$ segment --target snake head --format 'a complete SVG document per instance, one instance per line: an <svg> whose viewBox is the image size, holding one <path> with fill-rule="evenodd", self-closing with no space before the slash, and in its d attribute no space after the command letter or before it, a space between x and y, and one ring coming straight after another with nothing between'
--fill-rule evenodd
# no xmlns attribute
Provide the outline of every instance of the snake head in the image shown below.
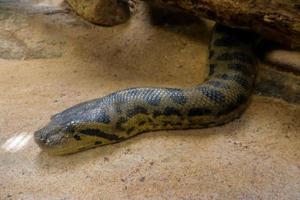
<svg viewBox="0 0 300 200"><path fill-rule="evenodd" d="M42 149L54 154L61 154L58 152L62 151L66 151L65 150L71 144L69 144L72 140L72 132L67 129L67 127L65 127L53 121L52 120L49 124L35 132L34 137L36 142Z"/></svg>
<svg viewBox="0 0 300 200"><path fill-rule="evenodd" d="M106 139L100 136L108 136L103 133L105 131L109 131L110 134L113 131L110 123L110 119L107 114L103 110L102 99L96 99L78 104L59 113L51 117L51 121L46 126L35 132L35 139L36 143L40 146L42 150L46 151L51 154L57 155L61 155L74 153L80 151L103 145L113 140L114 141L120 138L105 137L108 139Z"/></svg>
<svg viewBox="0 0 300 200"><path fill-rule="evenodd" d="M75 120L65 124L61 124L54 120L52 120L49 124L34 133L35 141L40 147L44 151L50 154L55 155L61 155L70 154L85 150L99 146L103 145L109 141L104 140L102 142L100 137L96 137L94 131L99 129L90 129L85 127L93 127L94 123L88 123L80 121L76 122ZM90 133L82 134L82 129L84 130L93 131Z"/></svg>

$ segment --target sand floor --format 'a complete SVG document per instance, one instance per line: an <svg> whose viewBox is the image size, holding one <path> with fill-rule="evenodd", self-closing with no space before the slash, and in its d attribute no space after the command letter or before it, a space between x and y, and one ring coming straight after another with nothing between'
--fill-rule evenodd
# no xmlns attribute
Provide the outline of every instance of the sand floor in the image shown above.
<svg viewBox="0 0 300 200"><path fill-rule="evenodd" d="M77 103L102 96L123 88L139 86L152 86L187 87L203 81L207 74L206 62L208 41L212 23L205 21L185 26L165 25L155 26L150 23L148 13L143 4L138 4L133 16L128 23L111 28L96 26L82 20L64 7L60 7L60 0L50 1L0 1L0 98L0 199L162 199L300 199L300 113L299 98L295 98L291 103L279 98L258 95L254 95L251 104L241 118L221 127L197 130L179 131L162 131L142 134L127 141L63 157L55 157L42 153L32 138L33 132L47 123L51 115ZM289 87L299 92L300 84ZM294 75L295 81L299 81L299 77ZM257 89L256 94L262 93Z"/></svg>

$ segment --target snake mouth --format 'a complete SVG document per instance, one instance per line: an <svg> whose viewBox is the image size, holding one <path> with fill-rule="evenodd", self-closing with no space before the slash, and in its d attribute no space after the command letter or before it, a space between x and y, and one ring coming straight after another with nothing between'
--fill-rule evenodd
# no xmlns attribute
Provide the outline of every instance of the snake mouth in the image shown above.
<svg viewBox="0 0 300 200"><path fill-rule="evenodd" d="M51 155L65 155L88 149L95 147L95 141L94 137L81 137L77 135L76 134L77 138L71 135L73 134L68 131L67 126L60 125L56 123L52 120L49 124L35 132L34 137L35 141L43 151Z"/></svg>
<svg viewBox="0 0 300 200"><path fill-rule="evenodd" d="M64 145L68 139L68 138L65 132L62 127L58 125L51 122L48 125L40 129L34 133L34 138L36 143L43 149L52 150L50 149L55 149L59 147Z"/></svg>

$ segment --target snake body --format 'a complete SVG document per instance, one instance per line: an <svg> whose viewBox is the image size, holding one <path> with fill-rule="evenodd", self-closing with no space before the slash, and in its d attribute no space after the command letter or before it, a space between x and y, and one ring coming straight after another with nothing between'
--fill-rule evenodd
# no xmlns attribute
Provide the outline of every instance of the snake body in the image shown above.
<svg viewBox="0 0 300 200"><path fill-rule="evenodd" d="M49 124L35 133L35 139L42 149L46 150L53 154L67 154L121 141L143 132L159 130L205 128L224 124L238 117L245 109L253 88L256 72L256 57L252 52L253 35L248 32L231 28L217 24L214 28L210 41L208 62L210 70L207 79L202 84L189 88L182 89L178 88L132 88L118 91L101 98L81 103L53 116Z"/></svg>

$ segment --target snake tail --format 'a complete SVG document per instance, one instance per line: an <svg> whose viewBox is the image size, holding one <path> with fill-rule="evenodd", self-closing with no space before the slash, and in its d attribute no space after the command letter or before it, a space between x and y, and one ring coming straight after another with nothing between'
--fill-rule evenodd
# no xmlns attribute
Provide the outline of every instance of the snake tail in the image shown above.
<svg viewBox="0 0 300 200"><path fill-rule="evenodd" d="M221 125L239 117L241 113L245 110L253 89L256 73L256 66L257 60L252 50L253 43L255 38L252 33L241 30L234 29L217 24L213 29L210 42L208 62L209 68L209 74L206 80L201 84L188 88L157 88L153 87L139 88L131 88L115 92L104 97L81 103L54 115L48 125L41 129L35 132L35 139L41 148L52 154L60 155L73 153L99 146L119 142L143 132L162 130L204 128Z"/></svg>

